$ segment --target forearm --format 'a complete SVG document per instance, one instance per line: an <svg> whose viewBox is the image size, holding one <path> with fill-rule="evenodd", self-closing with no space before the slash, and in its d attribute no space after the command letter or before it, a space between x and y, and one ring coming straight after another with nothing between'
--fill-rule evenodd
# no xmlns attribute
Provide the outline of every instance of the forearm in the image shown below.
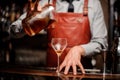
<svg viewBox="0 0 120 80"><path fill-rule="evenodd" d="M90 43L82 45L80 46L83 47L85 53L83 54L86 56L94 55L96 53L100 53L103 49L102 45L100 43L94 42L90 42Z"/></svg>
<svg viewBox="0 0 120 80"><path fill-rule="evenodd" d="M86 44L80 45L84 50L85 53L84 54L85 56L92 55L96 53L100 53L102 51L104 50L102 49L107 50L108 46L107 37L106 37L104 38L103 38L99 40L91 40L90 42Z"/></svg>

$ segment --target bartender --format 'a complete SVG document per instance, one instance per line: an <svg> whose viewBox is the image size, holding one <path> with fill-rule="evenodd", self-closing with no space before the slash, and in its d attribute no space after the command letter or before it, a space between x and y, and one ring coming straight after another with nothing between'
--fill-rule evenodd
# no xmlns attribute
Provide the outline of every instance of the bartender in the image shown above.
<svg viewBox="0 0 120 80"><path fill-rule="evenodd" d="M48 2L53 5L55 10L54 11L50 13L50 17L52 21L53 19L52 23L48 24L48 26L46 30L47 32L48 41L47 60L47 66L50 67L57 67L57 56L52 48L50 44L52 38L54 37L58 38L57 37L67 38L68 43L67 47L64 51L60 57L60 71L64 69L64 74L68 74L68 73L72 67L73 73L75 76L77 73L77 68L80 68L82 73L84 74L85 72L84 68L90 68L91 66L91 62L89 59L89 56L100 53L102 50L107 48L107 31L104 19L103 11L99 0L40 0L38 6L42 6L46 5ZM22 24L23 18L25 21L26 17L26 13L24 13L19 19L12 23L10 28L10 32L19 33L24 32L23 27L24 21ZM40 7L37 9L41 11ZM85 57L88 58L88 59L84 59Z"/></svg>

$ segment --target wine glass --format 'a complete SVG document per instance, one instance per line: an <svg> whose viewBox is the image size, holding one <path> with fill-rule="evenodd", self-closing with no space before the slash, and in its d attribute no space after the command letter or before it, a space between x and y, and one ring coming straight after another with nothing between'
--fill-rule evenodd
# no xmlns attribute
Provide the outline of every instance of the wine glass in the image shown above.
<svg viewBox="0 0 120 80"><path fill-rule="evenodd" d="M52 38L51 43L51 45L57 55L58 59L57 64L58 64L58 68L57 72L59 75L59 58L66 47L67 45L67 39L65 38Z"/></svg>

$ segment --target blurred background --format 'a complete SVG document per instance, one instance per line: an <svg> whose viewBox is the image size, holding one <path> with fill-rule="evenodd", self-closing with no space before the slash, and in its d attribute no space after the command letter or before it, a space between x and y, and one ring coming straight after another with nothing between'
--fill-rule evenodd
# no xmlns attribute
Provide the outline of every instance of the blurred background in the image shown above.
<svg viewBox="0 0 120 80"><path fill-rule="evenodd" d="M24 37L20 38L11 38L8 32L9 27L11 23L18 19L22 13L26 12L28 0L0 0L0 64L6 64L11 65L11 64L15 65L34 66L34 67L45 66L46 62L46 50L47 46L46 41L47 43L47 38L46 34L42 34L36 35L31 37L26 35ZM109 48L107 52L107 66L108 72L119 73L120 73L120 37L120 0L100 0L101 3L103 8L105 19L108 31L108 36ZM101 60L101 56L98 56L95 58L97 62L96 67L101 69L103 65L102 64L100 60Z"/></svg>
<svg viewBox="0 0 120 80"><path fill-rule="evenodd" d="M0 63L3 64L9 63L12 64L23 65L38 66L42 65L43 66L45 65L46 49L46 43L47 39L46 38L46 34L40 34L32 37L28 36L27 35L21 38L11 38L8 32L8 30L12 22L13 22L19 18L21 14L22 14L27 11L27 6L28 0L0 0Z"/></svg>

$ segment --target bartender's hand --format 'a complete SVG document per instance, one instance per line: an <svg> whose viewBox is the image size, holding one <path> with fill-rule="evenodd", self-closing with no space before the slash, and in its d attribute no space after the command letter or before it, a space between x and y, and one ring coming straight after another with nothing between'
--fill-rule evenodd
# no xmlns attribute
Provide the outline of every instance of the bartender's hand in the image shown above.
<svg viewBox="0 0 120 80"><path fill-rule="evenodd" d="M85 52L83 48L80 46L74 46L74 47L70 49L64 60L60 66L60 70L58 71L61 71L65 66L64 74L68 74L70 68L71 66L73 70L73 74L76 75L77 73L77 66L80 67L81 70L84 75L85 73L85 71L81 62L81 56L83 56Z"/></svg>

